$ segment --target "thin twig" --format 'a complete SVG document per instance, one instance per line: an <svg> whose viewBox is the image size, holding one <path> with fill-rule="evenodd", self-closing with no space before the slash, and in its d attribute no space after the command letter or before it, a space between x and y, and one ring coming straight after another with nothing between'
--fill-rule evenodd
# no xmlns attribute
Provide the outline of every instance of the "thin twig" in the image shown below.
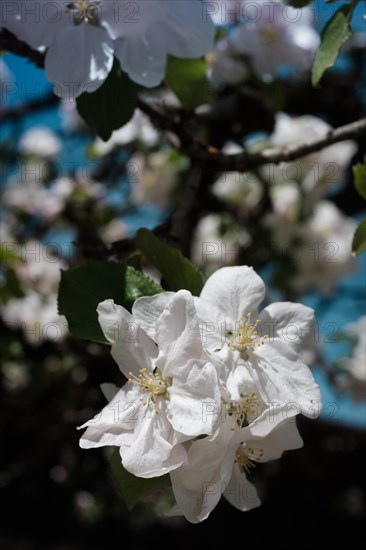
<svg viewBox="0 0 366 550"><path fill-rule="evenodd" d="M140 98L138 106L144 113L150 117L155 124L163 130L173 132L180 140L180 150L192 159L206 163L218 171L233 171L244 172L255 169L265 164L277 164L281 162L289 162L318 151L333 144L352 139L357 139L366 134L366 118L351 123L329 131L325 136L306 143L278 148L267 149L259 153L251 153L245 152L234 155L225 155L214 148L197 141L188 134L177 113L164 112L159 106L155 107Z"/></svg>
<svg viewBox="0 0 366 550"><path fill-rule="evenodd" d="M179 149L194 161L204 163L219 172L228 171L246 172L257 168L265 164L277 164L281 162L288 162L318 151L330 145L349 139L357 139L366 134L366 118L351 123L330 131L324 137L303 144L278 148L268 149L261 152L252 154L245 152L235 155L225 155L214 147L198 141L193 137L187 128L186 122L180 111L167 111L157 105L153 105L140 98L138 104L139 108L148 116L156 126L162 130L171 132L179 138ZM4 29L0 31L0 48L29 59L39 67L44 66L44 54L34 50L25 43L19 40L9 31Z"/></svg>

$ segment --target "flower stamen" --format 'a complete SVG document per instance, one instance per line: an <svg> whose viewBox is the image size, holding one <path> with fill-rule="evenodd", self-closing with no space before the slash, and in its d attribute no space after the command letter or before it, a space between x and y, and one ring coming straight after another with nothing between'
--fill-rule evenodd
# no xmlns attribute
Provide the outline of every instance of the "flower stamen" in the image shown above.
<svg viewBox="0 0 366 550"><path fill-rule="evenodd" d="M238 327L236 331L227 333L227 343L230 348L245 354L249 349L252 350L264 344L268 337L267 335L260 337L258 335L258 326L261 322L259 319L254 322L251 321L251 317L252 313L248 313L246 317L241 317L237 323Z"/></svg>
<svg viewBox="0 0 366 550"><path fill-rule="evenodd" d="M240 428L244 427L247 420L247 415L255 415L257 412L258 405L257 407L258 398L257 394L254 393L250 394L245 394L241 395L239 402L230 402L227 406L227 411L229 415L235 415L237 426Z"/></svg>
<svg viewBox="0 0 366 550"><path fill-rule="evenodd" d="M147 369L144 368L139 371L140 375L136 376L131 372L129 373L130 379L129 377L128 383L130 384L134 382L138 384L140 391L146 395L141 398L142 401L144 401L145 397L147 398L143 404L144 406L148 406L152 403L156 404L157 400L162 396L166 394L167 389L167 385L163 378L158 370L153 373L147 373ZM157 415L158 413L157 409L156 411Z"/></svg>
<svg viewBox="0 0 366 550"><path fill-rule="evenodd" d="M271 45L277 42L281 39L281 34L280 30L271 25L267 25L260 31L262 42L267 45Z"/></svg>
<svg viewBox="0 0 366 550"><path fill-rule="evenodd" d="M79 25L84 22L89 23L93 25L99 25L100 21L100 13L99 13L101 1L99 0L79 0L71 2L67 5L68 10L75 10L74 19L74 24Z"/></svg>
<svg viewBox="0 0 366 550"><path fill-rule="evenodd" d="M263 449L257 449L247 448L243 445L238 447L235 457L235 461L240 467L242 471L248 474L250 473L252 469L256 467L256 462L260 462L263 456Z"/></svg>

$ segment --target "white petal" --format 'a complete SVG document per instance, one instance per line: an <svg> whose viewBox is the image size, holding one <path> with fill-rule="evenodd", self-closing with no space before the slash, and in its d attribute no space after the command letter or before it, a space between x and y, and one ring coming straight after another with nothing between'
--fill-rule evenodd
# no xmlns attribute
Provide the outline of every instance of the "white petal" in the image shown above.
<svg viewBox="0 0 366 550"><path fill-rule="evenodd" d="M271 431L266 437L246 441L246 447L256 449L260 449L261 453L255 453L257 462L266 462L272 460L278 459L282 456L284 451L297 449L303 447L303 441L298 431L295 418L286 419Z"/></svg>
<svg viewBox="0 0 366 550"><path fill-rule="evenodd" d="M205 438L194 441L188 451L188 464L181 468L182 476L184 473L184 483L187 488L193 490L200 489L203 481L215 480L229 450L231 450L230 444L233 437L232 424L231 418L227 417L222 425L217 429L213 435ZM231 469L229 473L226 477L227 481L230 479Z"/></svg>
<svg viewBox="0 0 366 550"><path fill-rule="evenodd" d="M236 401L240 401L241 396L244 394L253 394L257 393L255 383L252 376L248 370L245 365L239 364L231 369L228 375L226 383L227 390L229 391L231 400Z"/></svg>
<svg viewBox="0 0 366 550"><path fill-rule="evenodd" d="M227 486L231 476L235 450L228 450L227 445L223 444L224 435L231 437L230 429L226 433L222 430L216 438L208 438L197 441L193 444L188 453L188 464L170 474L174 493L178 508L188 521L195 523L205 520L218 503L224 490Z"/></svg>
<svg viewBox="0 0 366 550"><path fill-rule="evenodd" d="M54 41L58 34L69 27L73 26L72 20L66 10L64 2L51 2L48 0L25 0L18 1L14 0L11 2L2 2L2 19L1 24L11 32L18 38L36 49L42 46L50 46Z"/></svg>
<svg viewBox="0 0 366 550"><path fill-rule="evenodd" d="M133 431L140 420L141 408L139 402L139 394L133 387L128 392L122 389L117 393L110 403L104 407L102 411L93 418L78 428L79 429L87 428L80 440L80 447L87 449L105 446L118 446L129 445L134 438Z"/></svg>
<svg viewBox="0 0 366 550"><path fill-rule="evenodd" d="M100 324L105 336L112 344L112 350L111 354L119 366L123 374L128 378L131 370L137 377L141 368L145 368L151 372L154 370L153 360L157 355L157 347L151 338L140 328L131 314L126 309L119 305L115 304L113 300L106 300L99 304L97 310Z"/></svg>
<svg viewBox="0 0 366 550"><path fill-rule="evenodd" d="M170 13L168 17L160 23L159 31L165 39L169 53L177 57L188 58L195 58L200 57L208 52L213 46L215 31L215 27L210 17L206 17L204 12L205 8L200 1L192 0L176 0L169 3Z"/></svg>
<svg viewBox="0 0 366 550"><path fill-rule="evenodd" d="M313 309L297 303L285 302L280 302L269 305L260 312L259 319L262 321L258 328L262 335L267 334L270 338L280 338L289 344L298 351L302 351L304 344L308 347L312 343L315 347L315 341L311 342L311 337L315 338L315 321Z"/></svg>
<svg viewBox="0 0 366 550"><path fill-rule="evenodd" d="M101 8L102 12L101 23L103 27L107 29L108 33L113 39L126 38L130 39L136 37L142 36L147 31L150 26L154 26L157 33L158 31L160 22L167 17L169 2L158 0L138 0L138 2L132 2L129 0L119 0L117 3L116 0L103 0Z"/></svg>
<svg viewBox="0 0 366 550"><path fill-rule="evenodd" d="M164 78L167 55L169 53L179 57L199 57L206 53L213 45L215 29L211 19L203 16L203 7L200 1L192 0L188 3L184 0L176 0L172 2L147 2L141 2L141 7L138 18L138 25L125 25L122 31L109 29L110 34L121 38L115 42L115 55L119 60L124 71L128 73L131 79L145 87L153 87L159 85Z"/></svg>
<svg viewBox="0 0 366 550"><path fill-rule="evenodd" d="M240 471L239 467L236 463L233 469L232 476L228 485L223 494L230 504L241 511L248 511L261 505L261 502L258 496L255 486L247 480L246 475Z"/></svg>
<svg viewBox="0 0 366 550"><path fill-rule="evenodd" d="M204 286L200 296L201 300L216 307L222 314L222 321L228 326L227 331L231 328L239 321L240 317L245 315L250 312L255 313L265 294L265 286L261 278L256 274L252 268L245 266L239 266L237 267L225 267L218 270L210 277Z"/></svg>
<svg viewBox="0 0 366 550"><path fill-rule="evenodd" d="M194 490L190 490L185 487L183 473L180 469L170 472L173 491L177 504L178 513L183 515L188 521L194 524L199 523L205 520L218 503L221 497L221 487L219 483L215 482L208 482L204 481L199 489Z"/></svg>
<svg viewBox="0 0 366 550"><path fill-rule="evenodd" d="M321 406L321 397L319 388L314 379L309 368L303 362L297 353L290 346L276 339L273 343L266 343L250 354L249 360L246 364L255 381L262 399L267 403L276 403L287 405L289 409L297 408L298 412L313 419L320 414Z"/></svg>
<svg viewBox="0 0 366 550"><path fill-rule="evenodd" d="M54 42L47 51L45 62L45 68L48 79L54 84L55 94L63 98L72 99L86 91L94 92L102 85L112 68L113 62L113 44L107 33L100 28L82 23L81 25L68 27L58 34Z"/></svg>
<svg viewBox="0 0 366 550"><path fill-rule="evenodd" d="M225 315L219 308L209 302L197 297L194 297L194 301L197 313L200 323L201 338L203 346L212 352L216 350L221 350L226 341L225 336L225 332L226 328L225 324ZM228 318L226 324L233 322Z"/></svg>
<svg viewBox="0 0 366 550"><path fill-rule="evenodd" d="M217 374L215 368L212 364L193 360L188 362L186 366L181 369L178 375L174 377L172 386L168 390L170 398L167 407L169 420L175 430L189 436L195 436L212 433L215 427L221 411L221 394L218 382Z"/></svg>
<svg viewBox="0 0 366 550"><path fill-rule="evenodd" d="M237 449L238 445L244 442L255 439L261 440L269 435L275 428L283 423L287 419L291 419L297 414L296 409L292 408L287 411L286 406L282 405L272 405L264 410L264 412L249 425L241 429L234 432L230 441L230 447Z"/></svg>
<svg viewBox="0 0 366 550"><path fill-rule="evenodd" d="M190 359L200 359L203 351L201 342L199 326L193 299L192 295L188 291L180 290L172 299L159 318L156 323L156 339L159 349L159 355L156 365L162 372L164 377L174 375L180 367L184 367Z"/></svg>
<svg viewBox="0 0 366 550"><path fill-rule="evenodd" d="M155 409L151 409L147 408L143 420L135 431L135 439L130 448L122 448L121 451L122 462L125 468L131 473L139 477L148 478L160 476L173 470L179 467L186 462L187 458L186 451L182 445L174 446L168 441L171 437L172 429L170 424L163 414L156 414Z"/></svg>
<svg viewBox="0 0 366 550"><path fill-rule="evenodd" d="M164 38L151 40L149 31L142 36L130 37L126 39L120 39L115 41L115 55L120 62L122 68L129 76L133 81L147 88L158 86L164 79L167 54Z"/></svg>
<svg viewBox="0 0 366 550"><path fill-rule="evenodd" d="M155 338L156 325L156 321L175 294L174 292L162 292L162 293L149 297L142 297L137 299L134 304L132 310L132 315L137 322L149 336L153 339Z"/></svg>

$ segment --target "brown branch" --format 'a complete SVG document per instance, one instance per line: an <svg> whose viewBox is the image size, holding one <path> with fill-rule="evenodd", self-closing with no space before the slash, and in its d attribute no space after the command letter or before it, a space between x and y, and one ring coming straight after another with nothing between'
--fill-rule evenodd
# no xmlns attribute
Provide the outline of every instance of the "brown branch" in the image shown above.
<svg viewBox="0 0 366 550"><path fill-rule="evenodd" d="M178 112L169 113L154 105L154 106L140 98L138 105L141 110L162 130L173 132L178 138L180 142L180 150L192 159L208 164L218 171L233 171L244 172L253 170L265 164L277 164L281 162L289 162L318 151L333 144L351 139L357 139L366 134L366 118L348 124L330 131L322 138L298 145L267 149L259 153L251 153L245 152L234 155L225 155L214 148L197 141L189 134Z"/></svg>
<svg viewBox="0 0 366 550"><path fill-rule="evenodd" d="M17 39L15 35L6 29L2 29L0 32L0 50L4 50L19 56L25 57L34 63L37 67L42 68L44 65L44 54L32 48L27 44L21 40Z"/></svg>
<svg viewBox="0 0 366 550"><path fill-rule="evenodd" d="M153 105L140 98L137 105L152 121L156 127L174 134L179 139L179 144L174 143L181 151L197 163L209 165L211 169L219 172L228 171L246 172L257 168L265 164L287 162L300 158L311 153L316 152L330 145L349 139L357 139L362 136L366 135L366 118L351 123L330 131L327 135L322 138L303 144L278 148L268 149L258 153L251 154L246 152L236 155L225 155L216 148L196 140L191 134L184 111L168 111L157 104ZM0 33L0 48L21 56L29 58L39 67L44 66L44 54L34 50L25 43L19 40L11 33L4 28Z"/></svg>

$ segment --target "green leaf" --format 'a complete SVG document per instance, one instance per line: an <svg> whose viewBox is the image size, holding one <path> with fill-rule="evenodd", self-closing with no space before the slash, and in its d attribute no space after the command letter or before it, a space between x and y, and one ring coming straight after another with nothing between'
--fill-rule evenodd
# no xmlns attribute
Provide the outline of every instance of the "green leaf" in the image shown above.
<svg viewBox="0 0 366 550"><path fill-rule="evenodd" d="M149 479L139 478L128 472L122 465L120 456L118 451L114 451L111 457L111 467L112 473L116 481L118 487L126 503L128 509L131 511L141 499L148 496L157 491L171 487L170 478L168 474L160 477L150 478Z"/></svg>
<svg viewBox="0 0 366 550"><path fill-rule="evenodd" d="M201 59L181 59L169 56L166 69L165 81L178 97L182 104L187 109L193 109L203 104L211 102L213 96L212 91L212 87L206 76L206 62Z"/></svg>
<svg viewBox="0 0 366 550"><path fill-rule="evenodd" d="M137 104L137 94L139 89L138 85L131 81L126 73L123 72L118 61L115 58L112 70L108 77L101 87L95 93L83 93L77 100L77 108L79 113L92 130L100 136L105 142L109 139L114 131L127 124L133 115Z"/></svg>
<svg viewBox="0 0 366 550"><path fill-rule="evenodd" d="M352 5L343 5L331 18L327 23L324 28L321 35L321 43L316 55L312 71L312 85L317 87L324 73L328 68L333 66L339 54L341 47L346 40L350 37L351 33L350 21L353 9Z"/></svg>
<svg viewBox="0 0 366 550"><path fill-rule="evenodd" d="M352 249L353 255L358 255L365 251L366 249L366 219L359 224L354 234L352 245Z"/></svg>
<svg viewBox="0 0 366 550"><path fill-rule="evenodd" d="M137 245L143 254L152 265L158 269L169 286L170 290L177 291L181 289L187 289L194 295L198 296L200 293L204 284L204 277L200 270L188 259L183 256L180 251L162 242L150 231L146 229L140 229L137 235Z"/></svg>
<svg viewBox="0 0 366 550"><path fill-rule="evenodd" d="M354 166L353 167L354 183L357 190L361 197L363 197L366 201L366 156L365 159L364 164L360 164L360 163Z"/></svg>
<svg viewBox="0 0 366 550"><path fill-rule="evenodd" d="M59 312L66 317L69 325L70 332L75 336L99 342L107 342L99 325L96 309L99 303L106 299L112 299L118 304L130 310L135 300L140 297L155 295L163 290L160 286L140 272L132 268L119 263L107 262L95 262L62 272L58 298Z"/></svg>

